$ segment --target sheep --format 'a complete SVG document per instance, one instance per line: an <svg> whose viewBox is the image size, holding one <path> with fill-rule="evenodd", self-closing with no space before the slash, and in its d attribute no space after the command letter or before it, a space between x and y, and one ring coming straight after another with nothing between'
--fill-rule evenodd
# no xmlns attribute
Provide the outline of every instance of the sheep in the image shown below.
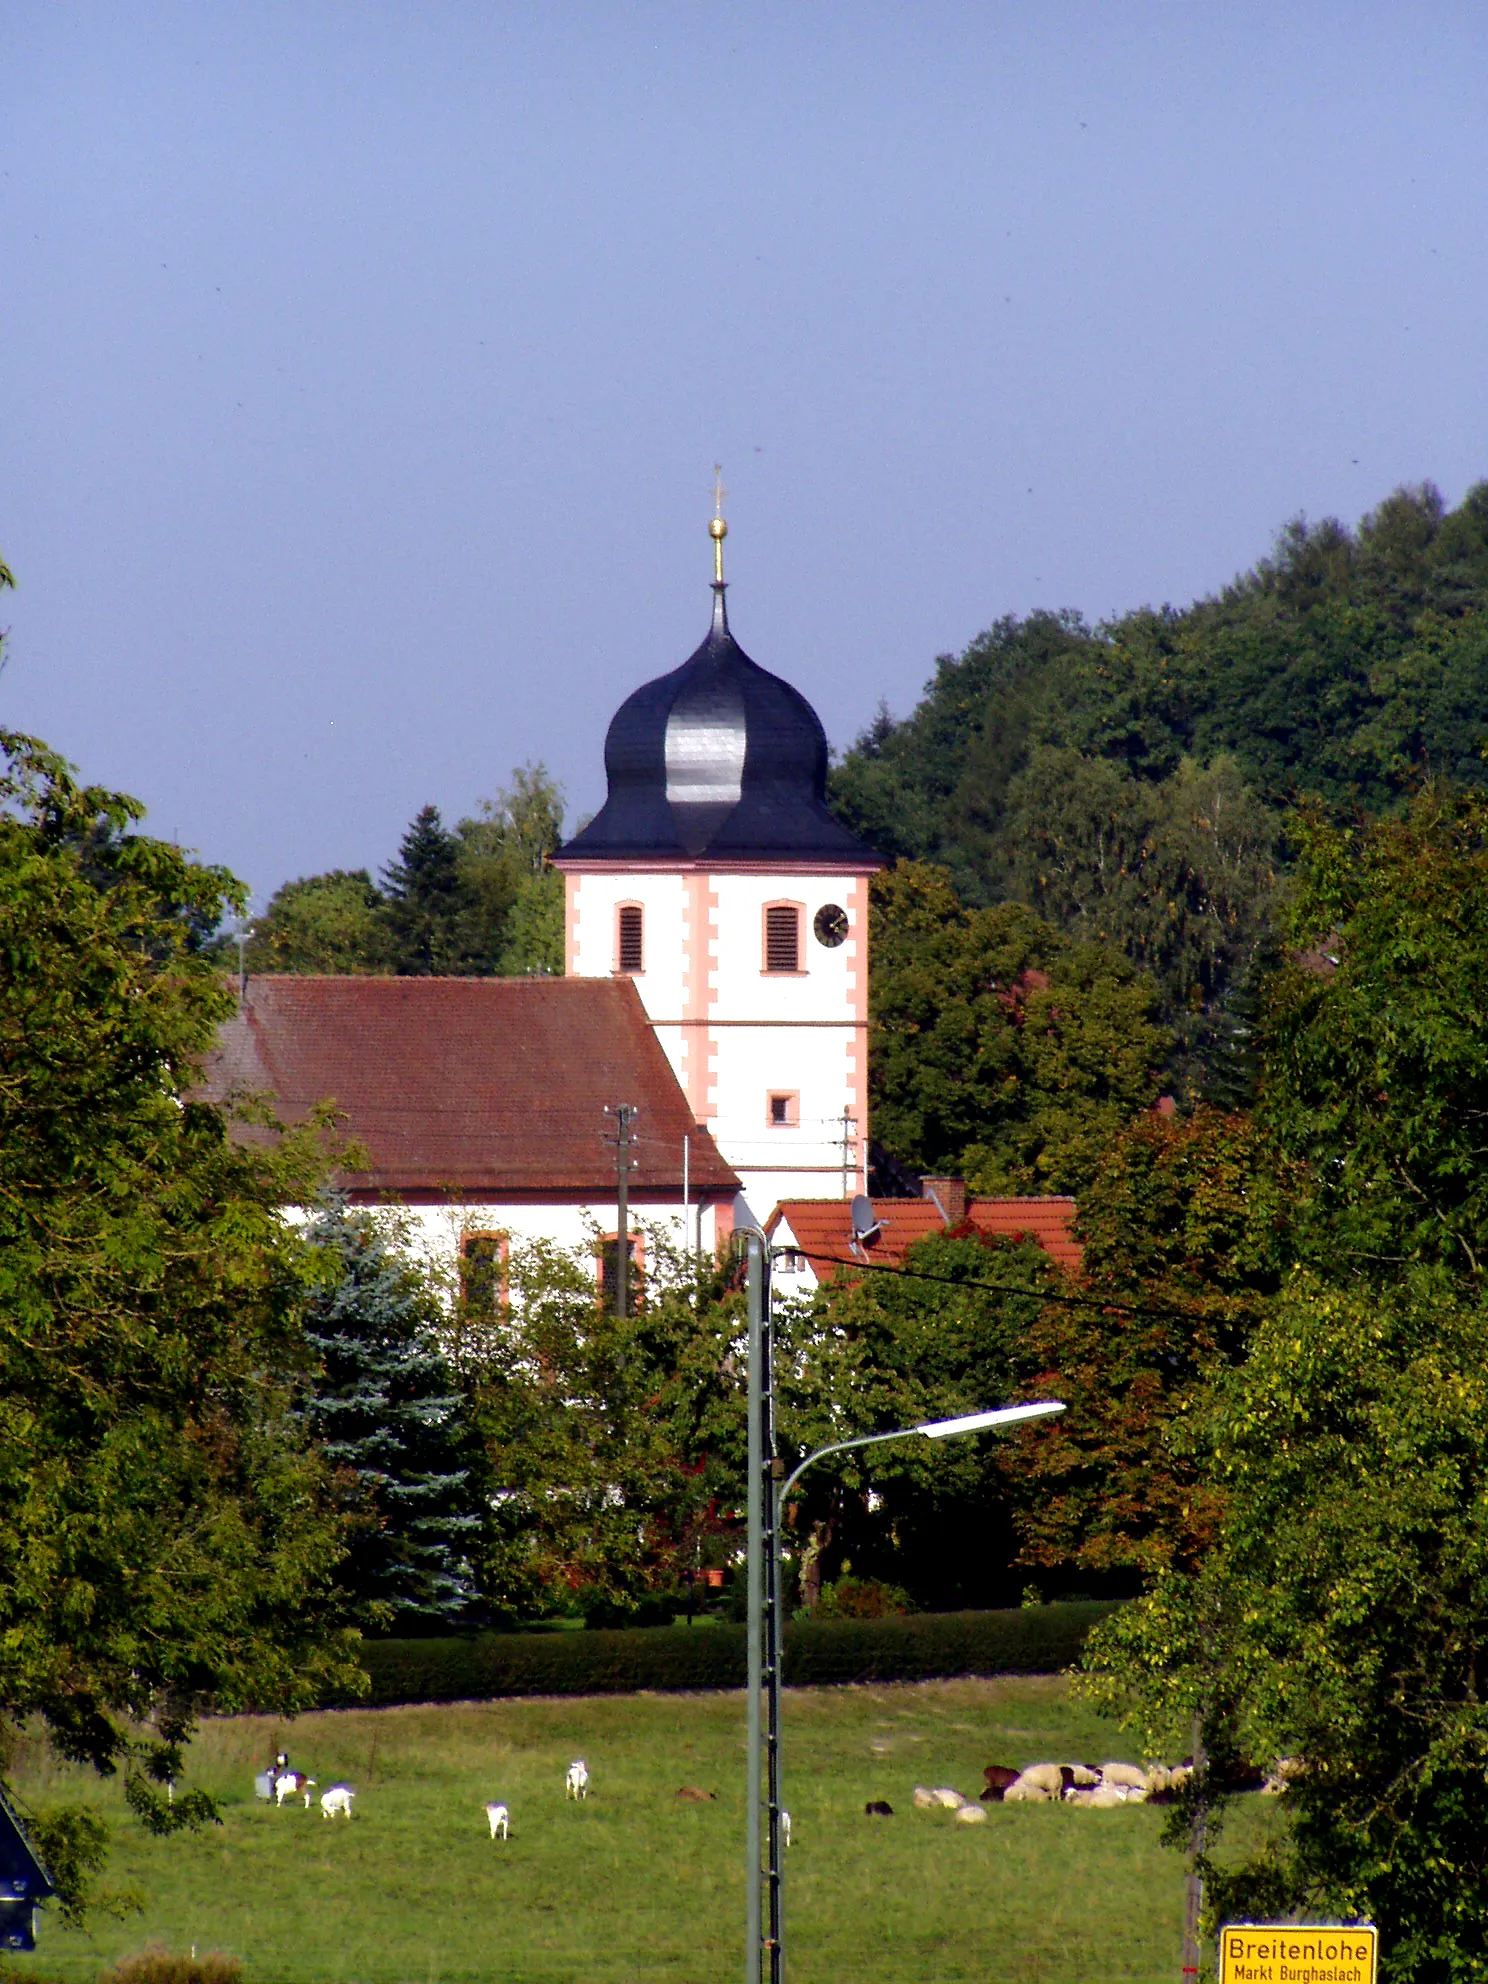
<svg viewBox="0 0 1488 1984"><path fill-rule="evenodd" d="M572 1797L577 1800L586 1798L589 1781L589 1774L585 1760L579 1759L571 1763L567 1770L565 1797Z"/></svg>
<svg viewBox="0 0 1488 1984"><path fill-rule="evenodd" d="M865 1815L870 1816L888 1817L893 1815L893 1808L886 1800L869 1800L865 1805Z"/></svg>
<svg viewBox="0 0 1488 1984"><path fill-rule="evenodd" d="M1051 1763L1044 1763L1027 1766L1020 1774L1018 1782L1026 1786L1040 1790L1052 1798L1059 1798L1074 1779L1070 1767Z"/></svg>
<svg viewBox="0 0 1488 1984"><path fill-rule="evenodd" d="M788 1849L791 1845L791 1816L788 1810L782 1809L779 1814L779 1823L782 1842L784 1847Z"/></svg>
<svg viewBox="0 0 1488 1984"><path fill-rule="evenodd" d="M1118 1762L1102 1764L1100 1775L1102 1784L1139 1790L1145 1793L1150 1787L1147 1773L1136 1766Z"/></svg>
<svg viewBox="0 0 1488 1984"><path fill-rule="evenodd" d="M317 1782L296 1771L285 1771L274 1778L274 1791L276 1806L281 1807L289 1797L303 1793L305 1808L310 1809L310 1790Z"/></svg>
<svg viewBox="0 0 1488 1984"><path fill-rule="evenodd" d="M955 1813L956 1822L964 1824L987 1824L987 1814L984 1807L979 1803L975 1804L965 1803Z"/></svg>
<svg viewBox="0 0 1488 1984"><path fill-rule="evenodd" d="M322 1793L319 1801L324 1819L331 1819L338 1813L344 1814L348 1821L352 1818L352 1801L356 1794L352 1788L342 1785L337 1785Z"/></svg>
<svg viewBox="0 0 1488 1984"><path fill-rule="evenodd" d="M486 1803L485 1809L490 1831L490 1837L494 1840L499 1834L504 1839L509 1836L509 1814L507 1804L499 1802Z"/></svg>
<svg viewBox="0 0 1488 1984"><path fill-rule="evenodd" d="M913 1794L913 1801L916 1809L929 1809L936 1808L939 1802L934 1792L924 1786L915 1786Z"/></svg>
<svg viewBox="0 0 1488 1984"><path fill-rule="evenodd" d="M1007 1788L1018 1781L1020 1774L1015 1768L993 1764L984 1769L984 1789L979 1797L984 1801L1000 1803Z"/></svg>
<svg viewBox="0 0 1488 1984"><path fill-rule="evenodd" d="M1015 1783L1007 1787L1003 1794L1003 1803L1038 1802L1049 1802L1054 1794L1020 1776Z"/></svg>

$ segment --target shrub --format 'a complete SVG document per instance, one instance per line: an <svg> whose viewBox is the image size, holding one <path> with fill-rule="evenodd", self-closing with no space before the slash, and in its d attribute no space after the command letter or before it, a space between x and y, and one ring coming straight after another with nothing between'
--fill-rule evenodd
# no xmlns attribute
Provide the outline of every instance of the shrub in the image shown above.
<svg viewBox="0 0 1488 1984"><path fill-rule="evenodd" d="M823 1586L813 1616L820 1618L846 1618L877 1619L907 1615L914 1609L904 1588L875 1579L845 1576Z"/></svg>
<svg viewBox="0 0 1488 1984"><path fill-rule="evenodd" d="M742 1626L719 1624L704 1628L664 1627L640 1630L477 1635L437 1640L385 1640L366 1643L361 1653L371 1681L369 1700L378 1706L542 1694L567 1695L743 1687L746 1667L746 1635ZM788 1683L800 1685L924 1679L970 1674L1058 1672L1074 1663L1093 1624L1115 1608L1106 1601L1070 1601L1014 1611L916 1615L908 1617L814 1619L791 1623L786 1630L785 1673Z"/></svg>
<svg viewBox="0 0 1488 1984"><path fill-rule="evenodd" d="M241 1984L243 1969L241 1960L221 1952L209 1952L201 1957L175 1953L159 1945L150 1945L99 1973L99 1984Z"/></svg>

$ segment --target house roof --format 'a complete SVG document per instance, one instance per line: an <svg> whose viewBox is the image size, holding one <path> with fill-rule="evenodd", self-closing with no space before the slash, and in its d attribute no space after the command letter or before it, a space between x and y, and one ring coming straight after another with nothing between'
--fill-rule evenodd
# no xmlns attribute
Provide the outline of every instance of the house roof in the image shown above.
<svg viewBox="0 0 1488 1984"><path fill-rule="evenodd" d="M864 1254L853 1255L850 1204L840 1200L783 1200L768 1224L772 1233L783 1223L807 1258L817 1280L824 1280L864 1258L882 1266L901 1266L909 1248L918 1241L949 1230L937 1206L930 1199L874 1199L871 1203L881 1229ZM1072 1231L1077 1204L1072 1197L968 1198L964 1223L950 1231L1035 1241L1060 1268L1076 1273L1082 1264L1082 1250Z"/></svg>
<svg viewBox="0 0 1488 1984"><path fill-rule="evenodd" d="M243 1091L271 1096L283 1120L298 1122L318 1103L331 1101L343 1115L342 1131L365 1146L371 1166L339 1180L347 1189L404 1193L436 1191L467 1198L550 1192L615 1197L614 1121L605 1105L635 1104L633 1193L681 1198L684 1135L690 1138L690 1186L698 1197L736 1193L740 1182L696 1121L629 979L475 978L266 976L251 979L205 1073L205 1092L212 1101Z"/></svg>

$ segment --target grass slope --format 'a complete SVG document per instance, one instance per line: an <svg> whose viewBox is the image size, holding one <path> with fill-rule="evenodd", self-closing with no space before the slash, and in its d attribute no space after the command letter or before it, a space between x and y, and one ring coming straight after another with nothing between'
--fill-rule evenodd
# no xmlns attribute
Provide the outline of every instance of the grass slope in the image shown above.
<svg viewBox="0 0 1488 1984"><path fill-rule="evenodd" d="M741 1972L744 1700L730 1693L510 1701L322 1713L289 1725L247 1717L208 1724L191 1750L191 1778L224 1798L224 1826L185 1840L151 1841L123 1813L117 1794L31 1752L16 1774L24 1794L40 1803L82 1790L117 1822L111 1877L148 1897L144 1915L77 1934L44 1919L37 1957L16 1960L16 1973L92 1982L103 1961L151 1941L236 1951L260 1984L716 1984ZM1158 1846L1159 1811L991 1806L985 1827L912 1809L912 1786L949 1784L973 1795L985 1762L1130 1755L1130 1744L1072 1700L1063 1680L1016 1678L789 1691L786 1704L785 1786L796 1838L787 1860L786 1914L791 1984L922 1984L922 1980L1167 1980L1177 1969L1183 1868ZM359 1791L353 1823L255 1802L250 1782L280 1741L322 1787L343 1779ZM564 1804L564 1769L582 1754L593 1772L589 1802ZM490 1841L482 1807L492 1797L511 1805L510 1842ZM863 1816L867 1798L888 1798L896 1812L887 1822ZM680 1785L717 1791L716 1803L679 1803Z"/></svg>

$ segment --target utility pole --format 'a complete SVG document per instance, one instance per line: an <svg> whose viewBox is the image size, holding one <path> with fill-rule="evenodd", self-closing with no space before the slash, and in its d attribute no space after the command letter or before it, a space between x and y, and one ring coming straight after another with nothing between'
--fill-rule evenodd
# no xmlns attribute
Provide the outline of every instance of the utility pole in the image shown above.
<svg viewBox="0 0 1488 1984"><path fill-rule="evenodd" d="M745 1984L761 1984L762 1880L761 1829L762 1753L761 1689L763 1680L764 1568L764 1394L763 1351L766 1261L762 1234L752 1231L747 1234L748 1342L747 1487L747 1620L746 1955Z"/></svg>
<svg viewBox="0 0 1488 1984"><path fill-rule="evenodd" d="M853 1168L851 1155L856 1125L856 1120L851 1110L845 1108L842 1114L842 1139L841 1196L846 1199L849 1195L849 1172Z"/></svg>
<svg viewBox="0 0 1488 1984"><path fill-rule="evenodd" d="M762 1447L764 1542L764 1638L766 1806L765 1946L767 1984L783 1984L780 1741L781 1693L784 1640L783 1627L779 1488L786 1469L776 1450L775 1341L771 1256L762 1247L764 1271L763 1309L761 1335Z"/></svg>
<svg viewBox="0 0 1488 1984"><path fill-rule="evenodd" d="M606 1113L616 1117L617 1134L614 1146L617 1159L617 1198L616 1317L623 1319L629 1314L629 1224L628 1187L631 1164L631 1124L638 1111L634 1105L606 1105Z"/></svg>
<svg viewBox="0 0 1488 1984"><path fill-rule="evenodd" d="M1194 1780L1198 1794L1190 1831L1188 1872L1185 1893L1185 1913L1182 1955L1182 1984L1195 1984L1200 1972L1200 1933L1203 1905L1203 1881L1197 1864L1206 1847L1208 1789L1206 1780L1207 1758L1202 1741L1202 1720L1197 1712L1193 1718L1192 1749Z"/></svg>
<svg viewBox="0 0 1488 1984"><path fill-rule="evenodd" d="M775 1450L774 1327L769 1249L759 1231L748 1232L748 1366L747 1691L747 1829L746 1984L784 1984L781 1878L780 1690L783 1637L781 1590L779 1485L786 1471Z"/></svg>

